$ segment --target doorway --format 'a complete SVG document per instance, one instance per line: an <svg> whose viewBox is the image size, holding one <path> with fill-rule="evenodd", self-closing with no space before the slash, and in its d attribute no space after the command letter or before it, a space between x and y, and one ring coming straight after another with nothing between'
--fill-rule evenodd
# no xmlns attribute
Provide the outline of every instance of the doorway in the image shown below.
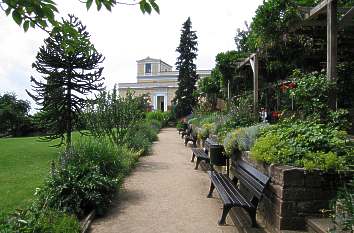
<svg viewBox="0 0 354 233"><path fill-rule="evenodd" d="M164 107L165 103L164 96L157 96L157 110L162 111L160 112L164 112Z"/></svg>

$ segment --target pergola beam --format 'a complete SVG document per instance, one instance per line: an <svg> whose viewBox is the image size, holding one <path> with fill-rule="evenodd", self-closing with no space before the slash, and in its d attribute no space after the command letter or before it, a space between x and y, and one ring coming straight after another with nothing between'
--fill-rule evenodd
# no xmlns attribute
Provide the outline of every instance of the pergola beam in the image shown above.
<svg viewBox="0 0 354 233"><path fill-rule="evenodd" d="M252 54L244 60L238 63L238 65L237 69L239 69L249 63L252 58L257 54L254 53Z"/></svg>
<svg viewBox="0 0 354 233"><path fill-rule="evenodd" d="M253 53L247 58L239 63L237 69L239 69L243 67L248 64L250 64L253 72L253 104L254 102L253 108L254 116L257 117L258 117L258 106L259 88L258 84L259 76L259 62L258 55L255 53Z"/></svg>
<svg viewBox="0 0 354 233"><path fill-rule="evenodd" d="M351 24L352 22L353 24L354 12L354 7L353 7L349 9L342 18L339 23L342 26L346 26Z"/></svg>
<svg viewBox="0 0 354 233"><path fill-rule="evenodd" d="M329 4L333 1L335 0L325 0L321 2L316 6L310 10L309 15L308 13L305 17L306 20L311 19L317 16L325 10L328 4Z"/></svg>

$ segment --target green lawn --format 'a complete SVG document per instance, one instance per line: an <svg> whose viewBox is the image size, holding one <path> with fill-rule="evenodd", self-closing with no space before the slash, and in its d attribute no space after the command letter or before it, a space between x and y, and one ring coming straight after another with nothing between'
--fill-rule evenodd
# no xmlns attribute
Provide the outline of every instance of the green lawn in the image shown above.
<svg viewBox="0 0 354 233"><path fill-rule="evenodd" d="M0 139L0 212L8 213L17 208L25 206L32 198L36 187L38 187L42 184L50 169L50 162L58 157L59 148L51 147L49 146L56 143L39 142L37 137L27 137L25 138L12 138Z"/></svg>

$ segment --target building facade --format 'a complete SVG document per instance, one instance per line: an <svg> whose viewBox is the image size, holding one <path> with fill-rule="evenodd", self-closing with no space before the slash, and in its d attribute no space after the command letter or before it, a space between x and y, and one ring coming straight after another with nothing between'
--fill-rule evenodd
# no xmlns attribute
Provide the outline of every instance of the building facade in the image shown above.
<svg viewBox="0 0 354 233"><path fill-rule="evenodd" d="M149 57L137 61L137 83L118 83L119 96L125 96L128 90L134 91L135 95L140 95L147 94L150 98L152 110L166 111L170 109L172 105L172 101L175 97L175 93L178 87L178 71L173 71L172 69L173 67L159 59L154 59ZM211 74L211 70L197 70L197 74L198 74L200 78L208 76Z"/></svg>

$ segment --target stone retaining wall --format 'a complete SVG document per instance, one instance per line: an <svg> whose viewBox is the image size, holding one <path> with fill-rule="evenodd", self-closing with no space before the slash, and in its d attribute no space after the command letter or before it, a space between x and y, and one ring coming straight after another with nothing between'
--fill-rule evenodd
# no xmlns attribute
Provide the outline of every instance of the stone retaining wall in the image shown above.
<svg viewBox="0 0 354 233"><path fill-rule="evenodd" d="M303 169L289 166L284 166L266 165L250 160L246 154L241 157L266 175L271 177L270 185L266 189L262 200L259 205L257 216L261 218L266 227L272 232L279 232L282 230L302 230L306 228L305 218L311 216L321 216L321 209L328 209L330 201L335 197L337 188L341 181L346 180L351 177L348 174L341 176L335 173L330 174L319 171L307 171Z"/></svg>

